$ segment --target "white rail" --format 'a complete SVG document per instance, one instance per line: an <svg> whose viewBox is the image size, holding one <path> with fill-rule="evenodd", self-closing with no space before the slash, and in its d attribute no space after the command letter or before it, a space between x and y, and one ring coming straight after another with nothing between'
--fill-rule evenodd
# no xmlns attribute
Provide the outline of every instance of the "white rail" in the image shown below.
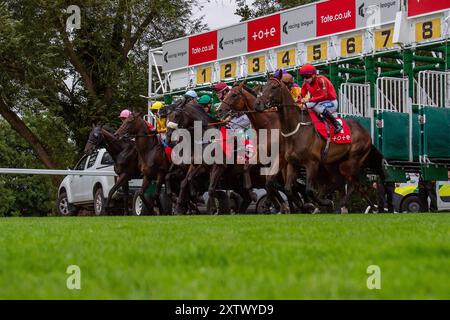
<svg viewBox="0 0 450 320"><path fill-rule="evenodd" d="M65 175L88 176L116 176L116 173L113 171L103 171L99 170L95 171L90 171L68 170L61 170L39 169L29 169L7 168L0 168L0 174L7 174L18 175L16 174L25 175Z"/></svg>

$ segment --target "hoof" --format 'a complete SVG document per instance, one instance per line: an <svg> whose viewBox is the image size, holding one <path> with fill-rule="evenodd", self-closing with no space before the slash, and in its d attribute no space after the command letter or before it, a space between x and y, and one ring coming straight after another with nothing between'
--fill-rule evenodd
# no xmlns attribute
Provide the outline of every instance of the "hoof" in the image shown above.
<svg viewBox="0 0 450 320"><path fill-rule="evenodd" d="M312 213L317 210L318 210L319 213L320 211L316 206L311 203L306 203L305 205L304 203L303 209L302 211L306 213Z"/></svg>
<svg viewBox="0 0 450 320"><path fill-rule="evenodd" d="M283 204L280 209L279 215L280 214L290 214L291 212L289 206L287 204Z"/></svg>
<svg viewBox="0 0 450 320"><path fill-rule="evenodd" d="M340 213L343 214L348 214L349 213L347 208L346 207L342 207Z"/></svg>

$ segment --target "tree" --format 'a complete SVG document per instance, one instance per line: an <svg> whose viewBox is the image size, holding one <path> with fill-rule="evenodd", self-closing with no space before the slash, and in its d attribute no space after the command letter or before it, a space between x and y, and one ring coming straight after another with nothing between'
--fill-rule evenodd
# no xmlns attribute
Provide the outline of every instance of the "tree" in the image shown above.
<svg viewBox="0 0 450 320"><path fill-rule="evenodd" d="M254 0L250 6L246 5L246 0L237 0L238 9L236 10L235 14L241 17L241 21L243 21L270 14L278 11L310 3L317 1L315 0Z"/></svg>
<svg viewBox="0 0 450 320"><path fill-rule="evenodd" d="M197 0L91 0L78 1L81 12L81 28L66 32L66 23L69 16L65 9L74 1L58 0L54 1L10 0L0 4L0 104L0 115L30 144L42 163L49 168L58 167L42 140L37 139L37 134L28 129L22 116L28 111L36 114L45 110L51 116L61 117L66 125L69 139L75 141L78 151L82 151L92 122L118 123L117 115L121 107L136 109L147 102L138 96L147 92L148 49L159 46L164 41L202 30L206 27L201 22L201 18L191 21L192 8L199 5Z"/></svg>
<svg viewBox="0 0 450 320"><path fill-rule="evenodd" d="M147 93L148 73L148 49L160 46L163 41L202 31L205 27L201 18L192 20L192 9L199 6L199 0L52 0L7 0L0 3L0 167L29 167L64 168L82 153L92 123L119 124L118 115L121 108L146 109L146 101L138 96ZM34 211L39 212L52 208L57 178L0 176L0 212ZM66 9L73 4L78 4L81 14L81 29L66 31L66 23L70 16ZM53 186L49 188L48 181L53 181Z"/></svg>

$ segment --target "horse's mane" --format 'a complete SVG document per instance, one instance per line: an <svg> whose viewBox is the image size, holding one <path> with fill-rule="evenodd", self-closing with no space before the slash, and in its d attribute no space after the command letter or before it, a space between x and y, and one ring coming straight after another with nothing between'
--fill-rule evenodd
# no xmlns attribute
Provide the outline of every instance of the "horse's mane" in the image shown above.
<svg viewBox="0 0 450 320"><path fill-rule="evenodd" d="M192 104L190 104L183 107L184 111L192 110L192 114L189 115L193 118L193 119L198 120L203 122L203 124L207 124L212 122L214 121L203 109L200 105Z"/></svg>
<svg viewBox="0 0 450 320"><path fill-rule="evenodd" d="M242 87L249 93L256 98L257 96L257 92L251 88L245 85Z"/></svg>

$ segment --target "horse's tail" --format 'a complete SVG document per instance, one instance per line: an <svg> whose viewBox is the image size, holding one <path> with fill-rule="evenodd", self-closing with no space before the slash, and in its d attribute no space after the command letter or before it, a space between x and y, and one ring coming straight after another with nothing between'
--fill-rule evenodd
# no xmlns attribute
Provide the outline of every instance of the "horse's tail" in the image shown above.
<svg viewBox="0 0 450 320"><path fill-rule="evenodd" d="M384 158L380 151L372 144L371 149L367 158L365 162L366 167L372 170L374 174L380 175L379 176L381 180L385 180L385 173L383 164Z"/></svg>

